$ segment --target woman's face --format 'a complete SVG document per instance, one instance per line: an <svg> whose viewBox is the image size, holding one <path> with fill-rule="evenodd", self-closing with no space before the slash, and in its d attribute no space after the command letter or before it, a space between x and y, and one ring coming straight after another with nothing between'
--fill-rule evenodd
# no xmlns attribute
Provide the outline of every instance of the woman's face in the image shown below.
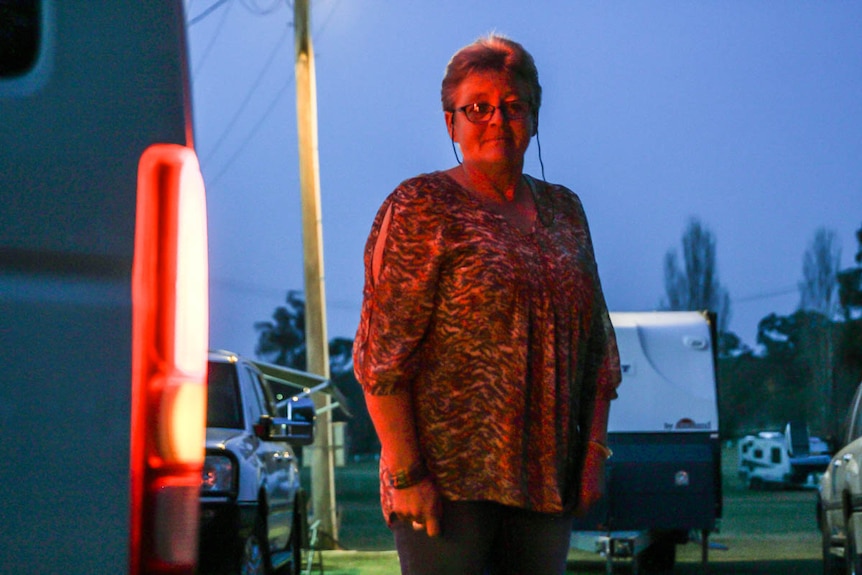
<svg viewBox="0 0 862 575"><path fill-rule="evenodd" d="M445 117L452 137L460 146L464 162L496 165L507 164L521 165L530 140L534 132L534 117L531 112L521 119L506 118L500 107L502 104L518 100L529 101L529 89L506 73L500 72L485 72L471 75L459 85L454 94L455 112L446 112ZM497 108L487 121L479 123L470 122L461 108L471 104L489 104Z"/></svg>

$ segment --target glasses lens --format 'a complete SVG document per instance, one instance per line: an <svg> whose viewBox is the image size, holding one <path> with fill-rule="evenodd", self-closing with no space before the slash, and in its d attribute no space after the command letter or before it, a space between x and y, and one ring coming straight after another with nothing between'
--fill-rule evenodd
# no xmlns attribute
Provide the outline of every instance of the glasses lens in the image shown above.
<svg viewBox="0 0 862 575"><path fill-rule="evenodd" d="M487 103L475 103L464 107L464 112L470 122L483 122L488 120L493 114L495 107Z"/></svg>
<svg viewBox="0 0 862 575"><path fill-rule="evenodd" d="M497 108L489 103L473 103L461 108L469 121L475 123L483 123L489 121ZM527 117L531 111L531 103L519 100L502 103L500 107L502 113L505 118L512 120L518 120Z"/></svg>
<svg viewBox="0 0 862 575"><path fill-rule="evenodd" d="M531 107L529 103L521 100L515 100L517 101L506 102L501 106L506 117L510 119L524 119L529 113Z"/></svg>

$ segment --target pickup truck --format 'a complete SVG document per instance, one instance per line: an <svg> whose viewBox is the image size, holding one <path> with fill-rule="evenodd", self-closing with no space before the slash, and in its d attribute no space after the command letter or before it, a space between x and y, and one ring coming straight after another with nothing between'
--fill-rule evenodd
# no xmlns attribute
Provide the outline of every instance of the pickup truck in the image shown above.
<svg viewBox="0 0 862 575"><path fill-rule="evenodd" d="M832 457L827 469L820 479L818 495L817 520L822 538L824 573L862 573L862 383L859 384L848 411L843 447Z"/></svg>
<svg viewBox="0 0 862 575"><path fill-rule="evenodd" d="M315 411L313 402L307 395L278 402L268 380L254 362L224 350L209 354L206 451L201 488L200 567L202 573L223 572L249 574L269 574L279 570L295 575L301 572L302 548L307 546L306 498L300 482L296 447L313 443ZM270 373L280 367L268 365ZM282 379L291 378L287 369ZM302 386L296 385L299 396Z"/></svg>

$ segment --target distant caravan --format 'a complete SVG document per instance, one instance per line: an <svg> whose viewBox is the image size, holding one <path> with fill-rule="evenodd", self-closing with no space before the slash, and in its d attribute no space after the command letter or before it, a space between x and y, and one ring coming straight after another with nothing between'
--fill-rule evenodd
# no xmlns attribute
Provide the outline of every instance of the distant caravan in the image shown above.
<svg viewBox="0 0 862 575"><path fill-rule="evenodd" d="M753 435L747 435L738 442L738 474L745 486L751 489L816 488L821 477L828 467L831 458L829 446L818 437L810 436L807 424L801 420L787 423L784 432L772 431L763 431Z"/></svg>

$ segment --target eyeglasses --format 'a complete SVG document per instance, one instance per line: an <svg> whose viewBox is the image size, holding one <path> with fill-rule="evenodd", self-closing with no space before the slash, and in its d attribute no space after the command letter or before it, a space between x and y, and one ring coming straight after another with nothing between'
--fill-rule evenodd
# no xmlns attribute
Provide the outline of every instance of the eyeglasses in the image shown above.
<svg viewBox="0 0 862 575"><path fill-rule="evenodd" d="M519 120L528 116L532 111L532 106L530 102L522 100L516 100L512 101L504 102L499 106L495 106L491 104L483 102L469 104L456 109L456 110L464 113L468 121L472 123L485 123L491 120L495 111L499 108L504 118L508 120Z"/></svg>

